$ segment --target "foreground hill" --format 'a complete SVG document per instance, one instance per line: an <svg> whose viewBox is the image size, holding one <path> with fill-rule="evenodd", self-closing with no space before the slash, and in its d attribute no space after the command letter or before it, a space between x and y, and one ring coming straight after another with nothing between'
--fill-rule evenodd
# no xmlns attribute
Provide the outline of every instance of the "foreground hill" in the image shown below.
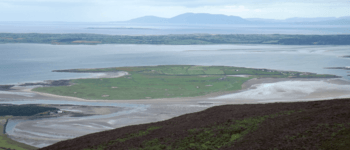
<svg viewBox="0 0 350 150"><path fill-rule="evenodd" d="M183 150L188 149L225 149L229 150L234 149L347 149L350 145L350 99L339 99L335 100L306 102L284 103L256 104L232 105L216 106L200 112L188 114L164 121L146 124L129 126L108 131L86 135L78 138L60 142L41 149L44 150L64 150L117 149L127 150L156 149Z"/></svg>

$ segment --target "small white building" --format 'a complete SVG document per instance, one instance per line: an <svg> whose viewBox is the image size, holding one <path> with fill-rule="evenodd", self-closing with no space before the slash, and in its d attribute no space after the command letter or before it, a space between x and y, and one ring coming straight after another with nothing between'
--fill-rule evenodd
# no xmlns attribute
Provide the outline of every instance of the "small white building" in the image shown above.
<svg viewBox="0 0 350 150"><path fill-rule="evenodd" d="M58 110L57 113L59 114L64 112L62 110Z"/></svg>

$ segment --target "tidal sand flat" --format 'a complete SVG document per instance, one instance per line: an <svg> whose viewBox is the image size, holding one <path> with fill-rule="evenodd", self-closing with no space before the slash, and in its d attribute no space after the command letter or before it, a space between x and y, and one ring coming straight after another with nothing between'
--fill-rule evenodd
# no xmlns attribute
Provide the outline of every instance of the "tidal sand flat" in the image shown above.
<svg viewBox="0 0 350 150"><path fill-rule="evenodd" d="M107 102L75 101L72 99L67 101L61 100L55 100L56 97L46 97L50 100L37 100L33 101L32 99L25 100L25 98L17 101L9 101L5 103L20 104L27 104L36 103L45 104L52 107L56 107L65 112L70 112L82 114L87 114L85 115L66 115L58 117L35 119L26 120L25 118L21 119L10 120L11 127L9 126L7 133L12 139L37 147L44 147L58 142L64 140L74 138L91 133L103 131L130 125L138 124L161 121L187 113L199 111L214 105L203 105L192 102L169 102L161 104L157 104L157 102L142 103L138 102L138 104L114 102Z"/></svg>
<svg viewBox="0 0 350 150"><path fill-rule="evenodd" d="M276 70L260 69L220 66L185 66L162 66L140 67L133 67L74 70L69 71L79 72L93 71L98 73L107 72L128 71L128 75L117 78L76 79L80 81L68 86L41 87L36 89L46 89L57 88L62 91L67 87L72 94L77 94L71 87L78 89L76 85L83 86L87 83L92 87L96 86L96 82L101 86L109 90L114 91L125 88L138 86L143 87L135 90L159 90L160 96L155 98L139 97L128 97L131 99L122 99L126 97L122 95L120 99L111 99L112 96L102 96L110 93L103 93L96 99L67 95L63 97L37 92L32 92L27 89L20 89L17 91L13 91L18 100L10 101L13 104L26 104L33 103L44 104L56 107L67 112L77 112L88 115L75 116L69 115L53 118L30 120L14 121L12 129L8 133L12 139L31 145L38 147L44 147L63 140L74 138L91 133L103 131L130 125L161 121L185 114L200 111L214 106L228 104L266 103L269 100L275 100L284 96L297 95L304 90L309 91L302 96L291 99L285 99L296 101L304 100L305 96L309 96L311 100L315 100L319 98L310 96L313 92L322 91L322 88L332 85L337 86L332 89L336 91L341 91L350 85L333 84L329 82L343 82L339 81L333 81L336 76L330 75L321 75L310 73L304 73L288 71L281 72ZM182 88L186 89L195 94L191 98L187 95L182 97L181 94L187 94L179 89ZM22 91L33 94L32 97L16 94ZM84 92L93 92L94 89L78 91L84 96ZM285 95L275 96L282 91L279 90L285 90ZM313 89L320 84L325 86L324 87ZM151 82L143 81L148 78L152 78ZM168 79L169 83L161 80L154 79ZM184 81L192 84L180 84ZM175 85L178 91L171 88ZM272 87L267 89L262 88L265 86ZM310 87L304 87L304 85L310 85ZM338 93L336 96L344 96ZM227 97L223 94L231 94ZM172 91L174 95L168 94ZM214 87L214 90L207 90ZM295 90L302 87L302 90ZM137 80L142 77L143 80ZM132 91L134 94L138 91ZM267 92L261 93L262 90ZM257 96L262 98L256 99ZM116 80L113 85L113 80Z"/></svg>
<svg viewBox="0 0 350 150"><path fill-rule="evenodd" d="M4 149L27 150L34 150L38 148L21 143L10 138L6 130L11 129L13 124L13 120L9 122L10 119L23 118L29 119L34 117L37 118L41 118L46 117L42 115L47 113L50 112L54 112L58 110L57 108L52 107L48 107L37 105L18 105L4 104L0 104L0 130L1 128L0 137L0 149Z"/></svg>
<svg viewBox="0 0 350 150"><path fill-rule="evenodd" d="M239 93L230 94L219 96L212 99L234 99L255 100L259 100L259 102L274 102L283 101L306 100L317 100L322 99L337 98L350 97L350 84L341 84L343 85L329 83L327 79L318 81L310 79L311 80L302 80L282 81L274 83L264 83L256 84L251 86L250 89Z"/></svg>

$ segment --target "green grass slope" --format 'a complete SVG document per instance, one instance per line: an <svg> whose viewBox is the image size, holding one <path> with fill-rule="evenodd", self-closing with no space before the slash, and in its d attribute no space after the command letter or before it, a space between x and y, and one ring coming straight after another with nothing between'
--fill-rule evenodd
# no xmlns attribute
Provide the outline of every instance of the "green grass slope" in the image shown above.
<svg viewBox="0 0 350 150"><path fill-rule="evenodd" d="M277 78L310 78L337 77L333 75L321 75L310 73L304 73L289 71L280 71L264 69L257 69L237 67L219 66L202 66L180 65L171 65L167 66L156 66L134 67L103 68L99 69L83 69L61 70L55 72L105 72L128 71L131 75L118 78L90 79L80 79L70 80L74 84L70 86L43 87L32 89L35 91L59 95L75 97L87 99L110 100L150 99L161 98L188 97L200 96L217 92L223 92L240 90L243 83L252 78L272 77ZM234 77L229 75L252 75L249 77Z"/></svg>
<svg viewBox="0 0 350 150"><path fill-rule="evenodd" d="M148 150L211 150L217 149L224 150L230 150L234 149L245 150L267 149L276 150L312 149L319 150L349 149L350 143L350 99L339 99L335 100L306 102L284 103L230 105L218 106L210 108L200 112L188 114L177 117L164 121L146 124L129 126L107 131L87 135L77 138L60 142L40 150Z"/></svg>

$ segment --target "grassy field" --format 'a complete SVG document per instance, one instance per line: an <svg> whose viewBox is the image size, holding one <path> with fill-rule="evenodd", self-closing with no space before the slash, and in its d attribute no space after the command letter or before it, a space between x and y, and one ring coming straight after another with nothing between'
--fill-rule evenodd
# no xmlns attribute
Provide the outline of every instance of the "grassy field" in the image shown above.
<svg viewBox="0 0 350 150"><path fill-rule="evenodd" d="M3 133L4 129L4 126L7 118L8 119L12 117L10 116L0 116L0 149L3 148L7 149L22 150L34 150L38 148L34 147L18 142L11 139L7 137L7 135Z"/></svg>
<svg viewBox="0 0 350 150"><path fill-rule="evenodd" d="M240 90L243 83L248 80L254 78L270 77L279 78L291 78L295 77L302 78L336 77L333 75L321 75L309 73L304 73L288 71L280 71L264 69L257 69L236 67L220 66L202 66L180 65L172 65L170 66L155 66L133 67L106 68L96 69L82 69L62 70L57 72L106 72L127 71L130 75L118 78L84 79L79 79L71 80L73 86L45 87L35 88L34 91L49 93L58 95L69 96L87 99L119 100L140 99L168 98L181 97L191 97L204 95L216 92L220 92ZM248 77L235 77L229 75L251 75Z"/></svg>

